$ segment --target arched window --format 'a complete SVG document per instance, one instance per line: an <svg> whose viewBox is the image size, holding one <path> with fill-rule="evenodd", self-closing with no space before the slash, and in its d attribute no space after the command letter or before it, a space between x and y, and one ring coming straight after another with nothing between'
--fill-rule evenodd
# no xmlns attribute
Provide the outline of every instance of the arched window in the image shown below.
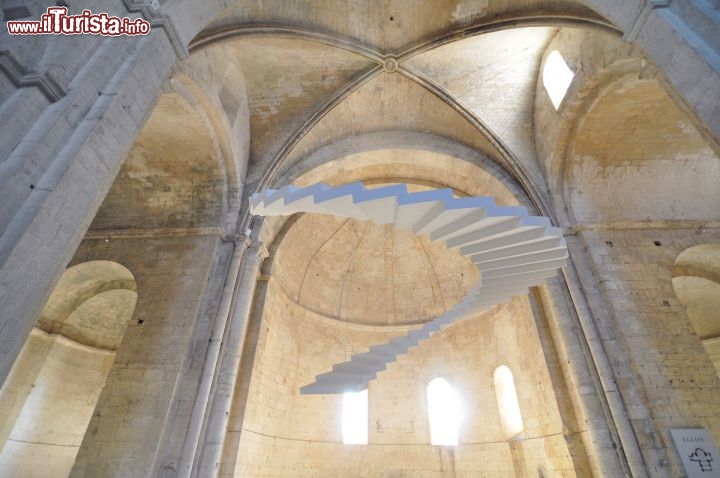
<svg viewBox="0 0 720 478"><path fill-rule="evenodd" d="M342 430L343 444L368 444L368 390L366 389L360 392L348 392L343 395Z"/></svg>
<svg viewBox="0 0 720 478"><path fill-rule="evenodd" d="M495 370L494 375L494 383L496 395L502 427L507 439L512 439L521 437L524 430L522 418L512 373L510 369L506 366L502 365Z"/></svg>
<svg viewBox="0 0 720 478"><path fill-rule="evenodd" d="M454 446L458 444L459 429L463 417L460 400L457 394L448 382L442 378L435 378L427 385L427 394L431 444L436 445L445 445Z"/></svg>
<svg viewBox="0 0 720 478"><path fill-rule="evenodd" d="M547 57L543 71L543 84L556 110L558 109L574 77L574 74L558 51L554 50Z"/></svg>

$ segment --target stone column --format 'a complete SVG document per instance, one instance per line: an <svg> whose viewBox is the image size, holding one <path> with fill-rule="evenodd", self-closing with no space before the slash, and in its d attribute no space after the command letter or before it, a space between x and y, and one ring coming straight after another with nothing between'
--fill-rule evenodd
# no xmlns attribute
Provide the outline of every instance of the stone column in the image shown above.
<svg viewBox="0 0 720 478"><path fill-rule="evenodd" d="M3 382L63 270L74 254L101 204L154 103L178 56L166 29L154 28L147 36L124 39L109 38L104 40L98 54L92 55L71 84L73 93L58 101L38 116L34 127L18 130L14 116L0 116L0 130L14 132L19 141L9 156L0 160L4 167L23 164L33 158L44 168L33 182L20 187L3 189L2 203L11 208L4 228L0 227L0 363L0 383ZM3 177L14 184L22 184L21 178L15 178L6 171ZM75 54L87 54L79 49Z"/></svg>
<svg viewBox="0 0 720 478"><path fill-rule="evenodd" d="M571 259L563 270L564 280L548 280L546 292L539 294L546 312L550 333L558 353L570 394L580 421L588 428L581 434L584 446L589 456L592 471L600 476L612 476L628 474L638 477L647 476L647 471L616 385L614 376L593 316L589 309L584 291L580 289L577 268L585 268L584 253L572 236L566 236Z"/></svg>
<svg viewBox="0 0 720 478"><path fill-rule="evenodd" d="M219 477L233 478L237 460L245 415L247 409L250 385L253 376L258 344L270 277L262 272L257 282L253 303L238 376L236 382L231 415L228 424L228 428L223 450L223 455Z"/></svg>
<svg viewBox="0 0 720 478"><path fill-rule="evenodd" d="M220 368L216 378L213 397L198 465L196 477L216 477L220 470L220 466L237 379L249 321L250 313L258 276L263 261L269 254L261 242L254 242L247 250L237 287L232 316L224 343Z"/></svg>

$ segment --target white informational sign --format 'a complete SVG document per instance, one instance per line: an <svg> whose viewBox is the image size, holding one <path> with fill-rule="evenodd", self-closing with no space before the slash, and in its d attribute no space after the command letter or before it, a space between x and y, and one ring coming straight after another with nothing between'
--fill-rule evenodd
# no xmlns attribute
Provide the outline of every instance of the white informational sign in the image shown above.
<svg viewBox="0 0 720 478"><path fill-rule="evenodd" d="M687 478L720 478L720 455L711 435L703 428L674 428L670 430L673 441L680 456Z"/></svg>

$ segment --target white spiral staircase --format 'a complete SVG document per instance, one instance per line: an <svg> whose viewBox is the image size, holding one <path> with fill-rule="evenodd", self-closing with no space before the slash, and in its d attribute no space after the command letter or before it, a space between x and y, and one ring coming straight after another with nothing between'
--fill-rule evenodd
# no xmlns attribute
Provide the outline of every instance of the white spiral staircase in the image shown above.
<svg viewBox="0 0 720 478"><path fill-rule="evenodd" d="M444 241L449 248L456 248L461 255L468 256L480 273L479 282L467 292L463 300L437 318L410 332L406 336L393 338L386 343L372 346L369 351L353 355L348 361L334 365L332 371L317 376L315 382L300 389L302 394L332 394L361 391L390 363L435 332L469 315L510 300L514 296L527 293L529 288L556 274L556 269L563 266L568 251L560 229L551 226L547 218L527 215L527 208L516 206L496 206L492 197L475 197L455 198L449 189L408 193L404 184L368 189L358 182L338 187L331 187L322 183L300 188L291 185L277 190L267 189L250 197L251 213L262 216L281 216L300 212L319 213L370 221L380 225L393 224L396 229L410 229L415 234L425 234L433 241Z"/></svg>

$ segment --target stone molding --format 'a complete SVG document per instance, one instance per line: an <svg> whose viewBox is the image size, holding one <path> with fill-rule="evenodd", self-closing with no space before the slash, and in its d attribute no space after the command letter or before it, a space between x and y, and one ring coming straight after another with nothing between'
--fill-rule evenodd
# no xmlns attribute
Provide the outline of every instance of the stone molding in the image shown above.
<svg viewBox="0 0 720 478"><path fill-rule="evenodd" d="M10 80L17 88L32 87L37 87L50 102L57 102L66 95L66 92L49 73L40 74L26 70L24 66L20 63L10 51L5 50L0 52L0 69Z"/></svg>

